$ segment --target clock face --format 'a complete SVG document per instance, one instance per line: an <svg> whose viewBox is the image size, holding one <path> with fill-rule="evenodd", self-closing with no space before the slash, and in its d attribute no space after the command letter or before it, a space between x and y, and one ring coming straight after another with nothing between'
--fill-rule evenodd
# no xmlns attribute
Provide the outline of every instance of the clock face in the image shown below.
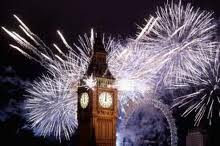
<svg viewBox="0 0 220 146"><path fill-rule="evenodd" d="M113 99L111 94L108 92L101 92L101 95L100 93L98 99L99 97L99 104L104 108L110 108L111 107L113 103Z"/></svg>
<svg viewBox="0 0 220 146"><path fill-rule="evenodd" d="M85 92L81 94L80 103L81 107L84 109L88 106L89 102L89 97L88 93Z"/></svg>

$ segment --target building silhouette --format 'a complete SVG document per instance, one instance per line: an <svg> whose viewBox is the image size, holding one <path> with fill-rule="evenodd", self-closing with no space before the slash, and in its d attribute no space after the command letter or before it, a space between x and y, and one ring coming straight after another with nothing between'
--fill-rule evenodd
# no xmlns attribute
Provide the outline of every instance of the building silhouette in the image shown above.
<svg viewBox="0 0 220 146"><path fill-rule="evenodd" d="M207 135L205 130L199 129L191 129L193 130L189 130L186 138L186 146L207 146Z"/></svg>

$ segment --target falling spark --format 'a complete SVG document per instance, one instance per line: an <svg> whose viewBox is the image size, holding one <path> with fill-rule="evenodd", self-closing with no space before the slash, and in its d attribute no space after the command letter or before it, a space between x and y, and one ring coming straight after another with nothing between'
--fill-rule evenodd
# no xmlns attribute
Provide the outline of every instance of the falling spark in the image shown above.
<svg viewBox="0 0 220 146"><path fill-rule="evenodd" d="M93 48L94 36L94 30L92 28L91 31L90 42L92 42L91 45L92 50Z"/></svg>
<svg viewBox="0 0 220 146"><path fill-rule="evenodd" d="M18 47L14 45L10 44L9 46L17 50L22 54L28 58L33 58L21 49Z"/></svg>
<svg viewBox="0 0 220 146"><path fill-rule="evenodd" d="M144 28L141 28L141 32L140 33L136 39L137 42L145 33L146 36L146 33L149 33L157 21L158 18L155 19L154 17L151 17L149 21L147 23Z"/></svg>
<svg viewBox="0 0 220 146"><path fill-rule="evenodd" d="M72 49L72 48L67 42L62 33L58 30L57 31L57 32L63 42L68 49Z"/></svg>
<svg viewBox="0 0 220 146"><path fill-rule="evenodd" d="M61 49L55 44L52 45L57 49L58 52L64 56L66 55L61 51Z"/></svg>

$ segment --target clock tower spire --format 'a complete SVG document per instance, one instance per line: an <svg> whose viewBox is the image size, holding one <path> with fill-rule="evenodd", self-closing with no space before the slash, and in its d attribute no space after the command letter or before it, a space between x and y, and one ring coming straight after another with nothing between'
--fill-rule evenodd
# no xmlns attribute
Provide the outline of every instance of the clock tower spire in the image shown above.
<svg viewBox="0 0 220 146"><path fill-rule="evenodd" d="M105 50L102 40L101 34L97 33L95 40L93 54L86 76L93 76L96 80L96 86L92 89L88 89L81 87L78 88L79 104L78 103L79 131L79 146L87 146L94 145L94 141L97 146L116 146L116 123L118 114L117 109L117 90L111 87L114 81L113 77L108 69L107 63L106 61L107 53Z"/></svg>
<svg viewBox="0 0 220 146"><path fill-rule="evenodd" d="M97 33L94 45L94 49L92 59L90 64L88 70L87 74L88 76L93 75L97 77L104 77L113 79L113 77L108 69L108 66L106 61L107 55L107 53L105 49L103 44L102 39L101 33Z"/></svg>

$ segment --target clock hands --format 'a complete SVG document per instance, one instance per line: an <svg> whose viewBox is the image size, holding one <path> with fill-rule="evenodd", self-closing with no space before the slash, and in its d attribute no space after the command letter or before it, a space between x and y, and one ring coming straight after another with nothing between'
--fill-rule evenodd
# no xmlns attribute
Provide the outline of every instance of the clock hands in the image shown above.
<svg viewBox="0 0 220 146"><path fill-rule="evenodd" d="M107 102L107 93L105 93L105 102Z"/></svg>
<svg viewBox="0 0 220 146"><path fill-rule="evenodd" d="M86 108L87 106L89 101L89 97L87 93L83 93L81 96L80 103L82 108Z"/></svg>
<svg viewBox="0 0 220 146"><path fill-rule="evenodd" d="M99 94L99 103L102 107L107 108L111 107L112 103L112 97L110 93L108 92L101 92L103 93Z"/></svg>

